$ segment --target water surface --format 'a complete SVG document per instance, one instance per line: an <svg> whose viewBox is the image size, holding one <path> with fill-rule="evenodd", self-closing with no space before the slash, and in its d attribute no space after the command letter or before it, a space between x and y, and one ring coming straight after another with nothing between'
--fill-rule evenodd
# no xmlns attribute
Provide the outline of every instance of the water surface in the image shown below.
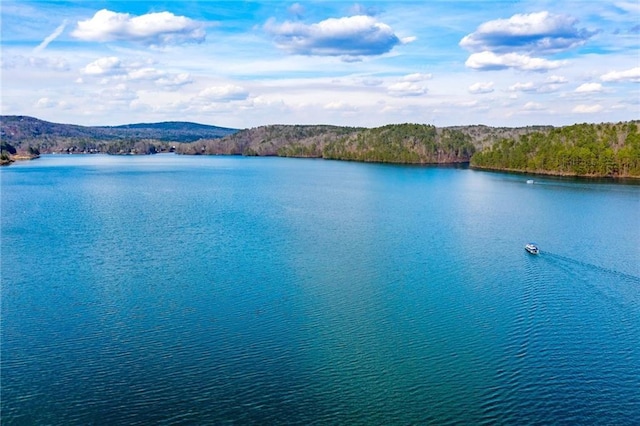
<svg viewBox="0 0 640 426"><path fill-rule="evenodd" d="M397 166L300 159L174 156L122 157L98 156L50 156L0 169L2 237L1 414L3 424L180 424L187 423L480 424L635 424L640 415L640 186L538 177L531 186L524 176L450 168ZM533 239L542 247L540 256L527 255L522 246Z"/></svg>

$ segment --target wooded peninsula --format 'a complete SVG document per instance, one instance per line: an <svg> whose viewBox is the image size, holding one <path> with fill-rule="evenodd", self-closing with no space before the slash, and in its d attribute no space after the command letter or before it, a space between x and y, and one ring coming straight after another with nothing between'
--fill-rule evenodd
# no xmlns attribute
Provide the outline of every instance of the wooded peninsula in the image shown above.
<svg viewBox="0 0 640 426"><path fill-rule="evenodd" d="M319 125L271 125L242 130L184 122L143 123L120 126L101 126L91 127L52 123L25 116L0 116L1 162L6 165L17 159L35 158L42 153L103 153L119 155L152 154L166 152L189 155L233 155L297 157L404 164L446 164L469 163L472 168L554 175L592 177L640 178L640 121L592 124L586 123L562 127L536 126L513 128L476 125L437 128L427 124L395 124L372 128Z"/></svg>

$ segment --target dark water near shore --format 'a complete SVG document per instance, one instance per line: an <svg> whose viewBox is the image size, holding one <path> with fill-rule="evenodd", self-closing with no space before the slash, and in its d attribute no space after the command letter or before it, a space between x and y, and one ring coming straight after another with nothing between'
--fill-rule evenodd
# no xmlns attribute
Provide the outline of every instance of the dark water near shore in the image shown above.
<svg viewBox="0 0 640 426"><path fill-rule="evenodd" d="M530 186L524 176L448 168L409 167L314 160L156 155L151 157L51 156L1 169L1 424L183 424L187 423L348 424L637 424L640 414L640 186L540 177ZM543 249L539 257L528 255L522 247L532 239Z"/></svg>

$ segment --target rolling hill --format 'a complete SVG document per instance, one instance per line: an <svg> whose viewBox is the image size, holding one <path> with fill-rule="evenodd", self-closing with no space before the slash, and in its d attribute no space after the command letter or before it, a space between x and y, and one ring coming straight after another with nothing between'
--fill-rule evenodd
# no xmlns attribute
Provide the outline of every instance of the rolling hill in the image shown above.
<svg viewBox="0 0 640 426"><path fill-rule="evenodd" d="M2 140L18 148L29 145L38 146L42 152L46 152L60 141L68 143L91 140L95 142L124 140L129 139L144 140L164 142L192 142L202 139L211 139L220 138L234 133L239 130L235 129L185 122L170 122L130 124L118 126L84 126L54 123L27 116L0 116L0 136Z"/></svg>
<svg viewBox="0 0 640 426"><path fill-rule="evenodd" d="M161 152L172 152L189 155L235 155L301 157L404 164L444 164L467 163L476 168L573 176L640 177L640 128L638 121L617 123L579 124L555 128L551 126L532 126L513 128L476 125L437 128L433 125L405 123L371 128L325 125L270 125L240 130L180 121L91 127L52 123L25 116L1 116L2 159L4 163L20 158L34 157L42 153L62 152L71 153L151 154Z"/></svg>

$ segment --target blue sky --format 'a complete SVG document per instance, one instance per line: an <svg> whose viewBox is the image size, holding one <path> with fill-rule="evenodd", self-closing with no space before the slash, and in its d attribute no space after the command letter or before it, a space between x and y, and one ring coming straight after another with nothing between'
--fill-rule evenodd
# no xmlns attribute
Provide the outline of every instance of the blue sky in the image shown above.
<svg viewBox="0 0 640 426"><path fill-rule="evenodd" d="M1 1L1 114L29 115L51 121L87 125L114 125L137 122L191 121L241 129L269 124L329 124L373 127L393 123L424 123L439 126L482 124L494 126L559 125L587 122L614 122L640 118L640 2L636 0L604 1L382 1L360 2L330 1L315 2L247 1Z"/></svg>

